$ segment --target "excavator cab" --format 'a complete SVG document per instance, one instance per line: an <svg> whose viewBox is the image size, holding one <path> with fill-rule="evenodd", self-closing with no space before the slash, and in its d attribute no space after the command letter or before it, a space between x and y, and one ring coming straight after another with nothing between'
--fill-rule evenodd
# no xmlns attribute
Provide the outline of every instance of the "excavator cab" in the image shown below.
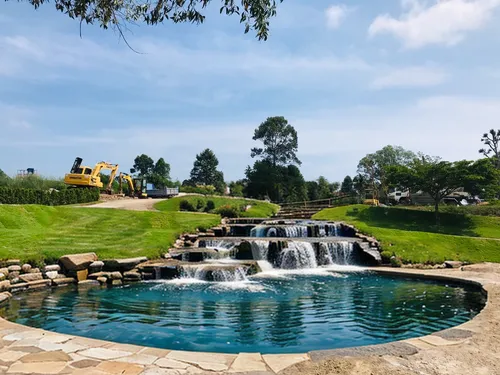
<svg viewBox="0 0 500 375"><path fill-rule="evenodd" d="M129 174L125 173L120 173L119 177L120 187L120 193L123 193L123 189L122 185L124 179L128 186L128 195L132 197L147 198L147 180L144 178L132 178Z"/></svg>
<svg viewBox="0 0 500 375"><path fill-rule="evenodd" d="M66 174L64 180L65 184L75 187L93 187L102 188L103 184L100 177L101 170L111 170L110 181L105 190L111 195L112 184L118 170L118 164L112 164L105 162L100 162L96 164L94 168L86 166L81 166L82 158L78 157L77 156L71 169L70 173Z"/></svg>

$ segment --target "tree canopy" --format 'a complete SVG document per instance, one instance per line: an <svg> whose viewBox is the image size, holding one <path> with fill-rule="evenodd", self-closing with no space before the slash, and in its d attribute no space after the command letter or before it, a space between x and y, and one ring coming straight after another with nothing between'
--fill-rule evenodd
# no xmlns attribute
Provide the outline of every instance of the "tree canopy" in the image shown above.
<svg viewBox="0 0 500 375"><path fill-rule="evenodd" d="M340 191L345 194L352 195L354 192L353 182L352 178L349 175L344 178L344 179L341 186Z"/></svg>
<svg viewBox="0 0 500 375"><path fill-rule="evenodd" d="M197 154L190 174L190 180L192 185L211 185L215 187L217 191L223 193L225 186L223 173L217 169L219 162L213 151L207 148L199 154Z"/></svg>
<svg viewBox="0 0 500 375"><path fill-rule="evenodd" d="M168 21L175 23L184 23L188 22L198 24L204 23L205 17L205 10L212 0L123 0L115 1L85 0L54 0L53 3L56 9L71 18L87 24L99 24L101 28L117 27L122 37L123 35L122 29L129 23L137 24L142 23L150 25L156 25ZM239 15L240 23L244 24L244 33L254 30L259 40L267 40L269 29L269 20L276 15L276 6L284 0L221 0L220 14ZM19 0L30 3L36 9L42 5L50 2L46 0Z"/></svg>
<svg viewBox="0 0 500 375"><path fill-rule="evenodd" d="M492 159L496 167L500 170L500 129L496 130L492 129L488 133L484 133L481 140L486 147L479 150L479 152L488 158Z"/></svg>
<svg viewBox="0 0 500 375"><path fill-rule="evenodd" d="M154 160L146 154L142 154L137 156L134 160L133 168L129 171L132 173L137 173L141 176L145 177L150 175L153 171L154 167Z"/></svg>
<svg viewBox="0 0 500 375"><path fill-rule="evenodd" d="M251 153L251 157L259 157L270 162L273 167L280 165L286 165L294 163L300 165L301 163L296 154L298 150L298 137L295 128L281 115L276 117L270 117L257 128L254 133L253 140L259 140L263 142L264 148L252 148Z"/></svg>

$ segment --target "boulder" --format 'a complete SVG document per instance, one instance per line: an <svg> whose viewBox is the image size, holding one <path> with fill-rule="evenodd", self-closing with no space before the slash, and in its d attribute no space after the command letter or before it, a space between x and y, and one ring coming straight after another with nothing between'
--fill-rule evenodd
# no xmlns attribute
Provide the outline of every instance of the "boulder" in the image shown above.
<svg viewBox="0 0 500 375"><path fill-rule="evenodd" d="M123 276L125 281L140 281L142 277L140 273L139 272L129 271L128 271L123 274Z"/></svg>
<svg viewBox="0 0 500 375"><path fill-rule="evenodd" d="M8 277L11 280L15 279L19 277L20 273L19 271L11 271L13 272L9 272Z"/></svg>
<svg viewBox="0 0 500 375"><path fill-rule="evenodd" d="M97 277L97 281L101 284L106 284L107 282L107 278L105 277Z"/></svg>
<svg viewBox="0 0 500 375"><path fill-rule="evenodd" d="M8 292L3 292L1 293L0 294L0 304L9 300L12 296L12 294Z"/></svg>
<svg viewBox="0 0 500 375"><path fill-rule="evenodd" d="M89 270L85 269L76 272L76 278L79 282L82 281L87 280L88 275L88 271Z"/></svg>
<svg viewBox="0 0 500 375"><path fill-rule="evenodd" d="M101 271L102 272L93 273L89 275L88 276L89 279L98 279L100 277L110 278L111 276L111 272L107 272Z"/></svg>
<svg viewBox="0 0 500 375"><path fill-rule="evenodd" d="M9 291L11 287L11 284L9 280L4 280L6 281L0 281L0 292Z"/></svg>
<svg viewBox="0 0 500 375"><path fill-rule="evenodd" d="M8 271L11 272L21 272L22 269L21 266L17 265L12 265L8 267Z"/></svg>
<svg viewBox="0 0 500 375"><path fill-rule="evenodd" d="M12 285L22 283L24 282L18 278L20 277L16 277L14 278L13 278L10 280L11 284Z"/></svg>
<svg viewBox="0 0 500 375"><path fill-rule="evenodd" d="M445 268L461 268L459 267L463 266L463 262L457 261L445 261L443 265L444 265Z"/></svg>
<svg viewBox="0 0 500 375"><path fill-rule="evenodd" d="M97 261L97 255L92 252L91 253L73 254L64 256L59 259L59 261L62 265L67 271L77 271L87 269L91 263Z"/></svg>
<svg viewBox="0 0 500 375"><path fill-rule="evenodd" d="M44 267L44 271L47 272L51 272L55 271L57 272L61 270L61 267L59 265L55 264L53 265L47 265Z"/></svg>
<svg viewBox="0 0 500 375"><path fill-rule="evenodd" d="M123 277L121 273L117 271L113 272L111 272L110 277L110 279L115 280L121 280Z"/></svg>
<svg viewBox="0 0 500 375"><path fill-rule="evenodd" d="M100 261L94 261L96 262L92 262L89 266L89 273L94 273L101 272L103 267L104 267L104 262Z"/></svg>
<svg viewBox="0 0 500 375"><path fill-rule="evenodd" d="M33 273L39 273L41 272L39 268L33 268L28 272Z"/></svg>
<svg viewBox="0 0 500 375"><path fill-rule="evenodd" d="M2 281L6 279L6 275L4 273L0 272L0 281Z"/></svg>
<svg viewBox="0 0 500 375"><path fill-rule="evenodd" d="M2 273L7 276L9 272L8 268L6 267L2 268L0 268L0 273Z"/></svg>
<svg viewBox="0 0 500 375"><path fill-rule="evenodd" d="M57 278L52 280L52 285L58 286L67 285L75 282L76 280L73 278Z"/></svg>
<svg viewBox="0 0 500 375"><path fill-rule="evenodd" d="M28 289L37 289L41 288L50 287L52 282L51 280L43 279L41 280L31 281L27 283L28 285Z"/></svg>
<svg viewBox="0 0 500 375"><path fill-rule="evenodd" d="M14 293L15 293L26 290L29 288L29 284L27 283L16 283L18 284L11 285L11 292Z"/></svg>
<svg viewBox="0 0 500 375"><path fill-rule="evenodd" d="M104 265L104 270L109 271L128 271L133 269L139 264L149 260L145 257L136 257L138 258L117 259L105 260L103 261Z"/></svg>
<svg viewBox="0 0 500 375"><path fill-rule="evenodd" d="M95 280L83 280L78 282L78 287L83 287L100 286L101 284L99 281Z"/></svg>
<svg viewBox="0 0 500 375"><path fill-rule="evenodd" d="M119 286L123 284L122 280L118 280L114 279L116 280L112 280L111 284L114 286Z"/></svg>
<svg viewBox="0 0 500 375"><path fill-rule="evenodd" d="M32 267L30 264L23 264L21 268L22 270L22 272L27 273L29 273Z"/></svg>
<svg viewBox="0 0 500 375"><path fill-rule="evenodd" d="M45 275L47 278L52 280L53 279L57 278L58 274L58 272L56 271L49 271L45 273Z"/></svg>
<svg viewBox="0 0 500 375"><path fill-rule="evenodd" d="M23 274L19 276L19 279L23 281L24 282L30 282L39 280L43 280L43 277L41 273L26 273L28 274Z"/></svg>
<svg viewBox="0 0 500 375"><path fill-rule="evenodd" d="M18 259L10 259L12 260L7 260L5 263L7 267L15 265L20 266L21 264L20 260Z"/></svg>

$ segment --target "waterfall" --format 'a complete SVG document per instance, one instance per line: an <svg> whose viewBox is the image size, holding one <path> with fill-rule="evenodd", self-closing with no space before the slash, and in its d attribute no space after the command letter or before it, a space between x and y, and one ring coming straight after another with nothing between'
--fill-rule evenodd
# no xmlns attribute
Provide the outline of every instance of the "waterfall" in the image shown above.
<svg viewBox="0 0 500 375"><path fill-rule="evenodd" d="M219 251L227 251L231 250L235 247L236 243L234 241L220 240L205 240L205 248L212 249Z"/></svg>
<svg viewBox="0 0 500 375"><path fill-rule="evenodd" d="M267 227L262 225L258 225L251 229L250 233L250 237L266 237L266 231Z"/></svg>
<svg viewBox="0 0 500 375"><path fill-rule="evenodd" d="M280 255L278 265L279 263L279 268L288 269L294 269L317 268L317 263L314 249L311 243L303 242L289 242L288 247L283 249Z"/></svg>
<svg viewBox="0 0 500 375"><path fill-rule="evenodd" d="M331 265L335 264L340 265L348 265L352 264L353 244L346 241L331 243L319 243L318 261L320 265Z"/></svg>
<svg viewBox="0 0 500 375"><path fill-rule="evenodd" d="M182 278L202 280L202 281L225 282L247 281L246 272L247 274L245 267L225 267L215 268L212 266L184 266L182 269Z"/></svg>
<svg viewBox="0 0 500 375"><path fill-rule="evenodd" d="M253 241L249 244L251 244L252 256L254 260L268 260L269 243L268 241L260 240L255 240L257 241Z"/></svg>
<svg viewBox="0 0 500 375"><path fill-rule="evenodd" d="M304 225L290 225L292 226L287 226L285 227L285 231L286 237L290 238L297 237L308 237L308 227Z"/></svg>
<svg viewBox="0 0 500 375"><path fill-rule="evenodd" d="M267 232L267 237L278 237L278 232L276 228L272 227L273 228L269 228L269 230Z"/></svg>
<svg viewBox="0 0 500 375"><path fill-rule="evenodd" d="M337 224L320 224L319 227L319 236L322 237L326 237L339 236L339 225Z"/></svg>

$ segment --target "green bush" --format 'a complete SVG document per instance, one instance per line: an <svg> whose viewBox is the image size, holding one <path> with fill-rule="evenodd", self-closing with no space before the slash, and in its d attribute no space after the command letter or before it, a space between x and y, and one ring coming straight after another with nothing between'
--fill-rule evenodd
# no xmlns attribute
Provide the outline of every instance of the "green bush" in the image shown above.
<svg viewBox="0 0 500 375"><path fill-rule="evenodd" d="M205 195L219 195L214 186L210 185L202 186L187 186L185 185L180 187L179 191L182 192L187 193L191 193Z"/></svg>
<svg viewBox="0 0 500 375"><path fill-rule="evenodd" d="M214 210L215 208L215 204L213 200L209 200L206 202L205 211L206 212L210 212Z"/></svg>
<svg viewBox="0 0 500 375"><path fill-rule="evenodd" d="M30 204L49 205L51 206L62 205L84 203L94 202L99 200L99 190L94 188L68 189L60 191L54 190L41 190L20 188L0 187L0 204Z"/></svg>
<svg viewBox="0 0 500 375"><path fill-rule="evenodd" d="M196 210L198 211L202 211L204 209L205 205L205 201L202 199L197 199L196 202Z"/></svg>
<svg viewBox="0 0 500 375"><path fill-rule="evenodd" d="M225 205L218 207L214 212L220 215L221 217L226 218L235 218L239 217L240 212L238 208L234 206L228 205Z"/></svg>
<svg viewBox="0 0 500 375"><path fill-rule="evenodd" d="M195 206L189 201L185 199L184 199L180 202L179 207L180 211L184 211L195 212L196 210Z"/></svg>

